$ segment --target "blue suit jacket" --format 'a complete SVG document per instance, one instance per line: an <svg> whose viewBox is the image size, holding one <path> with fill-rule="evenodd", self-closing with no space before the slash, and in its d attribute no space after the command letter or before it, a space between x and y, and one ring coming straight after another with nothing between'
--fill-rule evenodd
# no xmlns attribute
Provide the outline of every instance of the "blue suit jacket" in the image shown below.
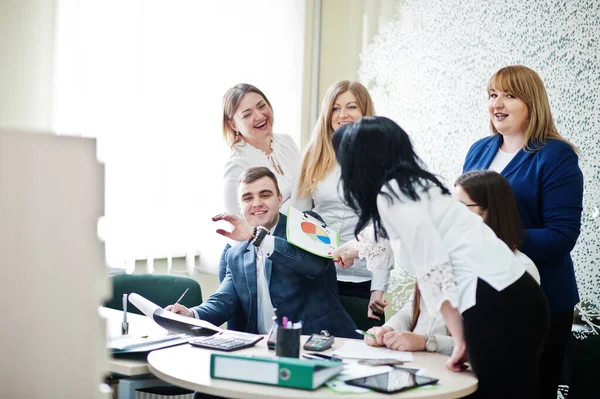
<svg viewBox="0 0 600 399"><path fill-rule="evenodd" d="M335 267L332 260L316 256L298 248L286 241L286 216L281 214L273 234L275 241L275 249L271 256L265 259L265 273L272 303L280 317L286 316L293 321L303 321L302 334L319 333L323 328L335 336L357 338L356 325L344 308L339 300ZM229 327L252 333L257 333L257 291L256 248L245 242L226 249L222 257L226 264L226 273L216 293L212 295L202 304L194 308L201 319L219 325L234 318L235 327L230 323Z"/></svg>
<svg viewBox="0 0 600 399"><path fill-rule="evenodd" d="M550 139L546 144L533 151L520 150L501 173L509 182L514 192L524 231L524 242L520 250L532 259L538 268L541 276L541 285L548 298L551 311L556 312L572 309L579 300L573 265L570 255L580 233L583 190L583 176L578 164L578 156L569 145L560 140ZM488 169L503 141L503 136L499 134L478 140L470 149L466 157L463 172L479 169Z"/></svg>

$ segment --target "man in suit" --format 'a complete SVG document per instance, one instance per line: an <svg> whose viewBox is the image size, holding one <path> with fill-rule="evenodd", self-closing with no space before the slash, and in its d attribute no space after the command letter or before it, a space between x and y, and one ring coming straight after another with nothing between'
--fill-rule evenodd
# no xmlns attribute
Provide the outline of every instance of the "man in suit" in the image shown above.
<svg viewBox="0 0 600 399"><path fill-rule="evenodd" d="M225 276L216 293L210 296L204 303L191 309L178 304L167 306L167 310L205 320L218 326L236 316L236 326L245 332L267 334L272 325L275 307L279 317L285 317L294 322L303 321L302 334L311 334L326 330L334 336L358 338L355 324L340 302L337 289L336 272L332 260L313 255L287 242L286 235L286 216L279 212L282 199L275 175L266 167L256 167L245 170L238 180L238 203L243 219L237 215L224 213L213 217L213 221L223 220L229 222L234 229L230 232L219 228L218 233L240 243L228 249L223 258L227 265Z"/></svg>

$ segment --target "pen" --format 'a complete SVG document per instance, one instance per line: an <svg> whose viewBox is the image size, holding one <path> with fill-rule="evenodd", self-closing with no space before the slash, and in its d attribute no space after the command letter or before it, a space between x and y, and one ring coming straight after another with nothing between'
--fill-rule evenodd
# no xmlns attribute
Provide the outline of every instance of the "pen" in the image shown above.
<svg viewBox="0 0 600 399"><path fill-rule="evenodd" d="M339 362L342 362L343 360L339 358L327 355L315 353L304 353L306 354L302 354L303 358L314 360L327 360Z"/></svg>
<svg viewBox="0 0 600 399"><path fill-rule="evenodd" d="M176 304L178 304L183 298L189 290L189 288L187 288L175 303Z"/></svg>
<svg viewBox="0 0 600 399"><path fill-rule="evenodd" d="M127 335L128 333L127 309L127 294L123 294L122 300L123 310L122 332L122 335Z"/></svg>
<svg viewBox="0 0 600 399"><path fill-rule="evenodd" d="M355 330L355 331L360 334L366 336L367 336L373 339L376 339L375 335L371 333L358 329Z"/></svg>

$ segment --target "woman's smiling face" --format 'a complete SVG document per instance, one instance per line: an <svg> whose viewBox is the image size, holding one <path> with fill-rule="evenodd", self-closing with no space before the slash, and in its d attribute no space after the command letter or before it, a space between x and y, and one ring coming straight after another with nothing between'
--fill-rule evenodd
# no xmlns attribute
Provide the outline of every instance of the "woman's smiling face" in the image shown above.
<svg viewBox="0 0 600 399"><path fill-rule="evenodd" d="M344 125L354 123L364 116L352 91L345 91L336 98L333 105L330 124L333 131Z"/></svg>
<svg viewBox="0 0 600 399"><path fill-rule="evenodd" d="M529 118L529 112L526 103L521 99L508 92L501 91L491 86L489 94L489 99L488 108L491 120L497 131L503 135L523 135L527 126Z"/></svg>
<svg viewBox="0 0 600 399"><path fill-rule="evenodd" d="M235 131L240 133L244 140L252 142L252 141L261 140L272 135L274 118L272 109L261 95L254 92L250 92L244 95L233 117L229 122L231 128Z"/></svg>

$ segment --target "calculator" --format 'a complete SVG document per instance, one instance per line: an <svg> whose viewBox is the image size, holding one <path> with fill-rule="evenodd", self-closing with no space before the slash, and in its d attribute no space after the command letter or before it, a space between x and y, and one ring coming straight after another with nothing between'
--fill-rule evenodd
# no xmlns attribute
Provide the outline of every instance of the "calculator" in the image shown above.
<svg viewBox="0 0 600 399"><path fill-rule="evenodd" d="M203 348L229 352L246 348L253 346L264 337L259 335L229 331L224 331L207 337L194 338L188 342L192 345Z"/></svg>
<svg viewBox="0 0 600 399"><path fill-rule="evenodd" d="M303 349L309 351L322 351L327 349L331 347L334 342L334 337L328 334L320 333L322 334L312 334L305 344L304 343Z"/></svg>

